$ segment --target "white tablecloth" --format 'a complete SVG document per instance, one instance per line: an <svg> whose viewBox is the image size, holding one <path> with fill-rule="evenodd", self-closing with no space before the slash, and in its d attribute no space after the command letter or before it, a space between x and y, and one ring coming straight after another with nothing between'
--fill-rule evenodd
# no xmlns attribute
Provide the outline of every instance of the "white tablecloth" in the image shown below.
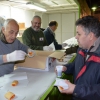
<svg viewBox="0 0 100 100"><path fill-rule="evenodd" d="M54 71L54 68L50 69L50 71L48 72L44 71L40 71L28 70L21 68L19 68L13 72L14 74L17 73L22 72L26 72L29 82L28 85L23 87L19 86L13 87L9 86L9 84L5 84L4 86L0 88L0 100L3 100L2 96L4 96L5 91L9 91L14 92L17 96L18 97L22 96L24 98L22 99L15 98L14 100L39 100L48 89L54 81L56 77L56 75ZM4 100L6 100L5 98Z"/></svg>

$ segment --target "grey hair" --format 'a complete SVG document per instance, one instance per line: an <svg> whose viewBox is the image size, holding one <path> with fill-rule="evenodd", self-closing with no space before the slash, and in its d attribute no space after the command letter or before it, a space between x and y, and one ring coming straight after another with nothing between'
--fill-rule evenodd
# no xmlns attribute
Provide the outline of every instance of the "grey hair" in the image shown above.
<svg viewBox="0 0 100 100"><path fill-rule="evenodd" d="M16 22L17 25L19 23L14 19L6 19L3 25L4 28L6 29L6 28L9 23L9 22L13 21Z"/></svg>
<svg viewBox="0 0 100 100"><path fill-rule="evenodd" d="M41 21L41 17L37 15L35 15L32 19L33 22L34 18L39 18Z"/></svg>

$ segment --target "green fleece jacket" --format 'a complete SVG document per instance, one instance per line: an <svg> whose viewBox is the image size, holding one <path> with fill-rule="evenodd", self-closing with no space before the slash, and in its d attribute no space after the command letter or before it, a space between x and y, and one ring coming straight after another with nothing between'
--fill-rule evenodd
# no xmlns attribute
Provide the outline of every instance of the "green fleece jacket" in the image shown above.
<svg viewBox="0 0 100 100"><path fill-rule="evenodd" d="M42 31L41 30L37 32L32 29L32 27L28 27L30 28L27 28L24 32L22 36L23 43L31 48L31 49L36 50L43 50L43 46L47 46L48 45L45 37Z"/></svg>

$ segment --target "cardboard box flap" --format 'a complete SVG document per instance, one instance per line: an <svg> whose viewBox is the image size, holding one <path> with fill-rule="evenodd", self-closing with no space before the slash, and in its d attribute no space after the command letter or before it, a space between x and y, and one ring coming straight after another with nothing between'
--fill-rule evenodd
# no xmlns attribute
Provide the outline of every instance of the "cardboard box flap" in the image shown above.
<svg viewBox="0 0 100 100"><path fill-rule="evenodd" d="M24 61L21 61L17 62L15 66L22 67L32 68L41 69L45 69L46 65L47 64L42 62L46 62L47 58L42 56L36 56L31 58L27 57L26 57Z"/></svg>
<svg viewBox="0 0 100 100"><path fill-rule="evenodd" d="M35 50L36 54L37 55L42 56L46 56L46 57L53 53L55 51L43 51Z"/></svg>
<svg viewBox="0 0 100 100"><path fill-rule="evenodd" d="M33 68L38 69L44 69L48 67L50 65L51 57L59 59L60 59L66 54L64 52L60 52L56 51L55 52L43 51L37 51L36 49L35 54L36 52L35 56L31 57L33 58L26 57L24 61L17 62L16 65L16 66L21 67Z"/></svg>
<svg viewBox="0 0 100 100"><path fill-rule="evenodd" d="M54 51L40 51L36 50L36 55L41 56L51 57L59 59L60 59L66 54L64 52Z"/></svg>
<svg viewBox="0 0 100 100"><path fill-rule="evenodd" d="M48 56L50 57L52 57L58 59L64 58L62 57L66 54L64 52L60 52L56 51L57 52L53 52L53 53Z"/></svg>

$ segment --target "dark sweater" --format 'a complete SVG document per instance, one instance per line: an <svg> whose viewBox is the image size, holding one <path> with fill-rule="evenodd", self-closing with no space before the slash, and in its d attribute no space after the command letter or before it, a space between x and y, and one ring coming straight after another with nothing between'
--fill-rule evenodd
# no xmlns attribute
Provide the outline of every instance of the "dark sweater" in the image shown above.
<svg viewBox="0 0 100 100"><path fill-rule="evenodd" d="M44 35L42 31L41 30L37 32L32 29L32 27L28 27L30 28L27 28L24 32L22 36L23 43L30 47L31 49L36 50L43 50L43 46L47 46L48 45Z"/></svg>
<svg viewBox="0 0 100 100"><path fill-rule="evenodd" d="M53 42L55 46L55 49L58 50L62 49L62 45L60 43L59 45L55 38L54 34L50 29L49 27L43 31L44 34L47 40L49 46L52 42Z"/></svg>

